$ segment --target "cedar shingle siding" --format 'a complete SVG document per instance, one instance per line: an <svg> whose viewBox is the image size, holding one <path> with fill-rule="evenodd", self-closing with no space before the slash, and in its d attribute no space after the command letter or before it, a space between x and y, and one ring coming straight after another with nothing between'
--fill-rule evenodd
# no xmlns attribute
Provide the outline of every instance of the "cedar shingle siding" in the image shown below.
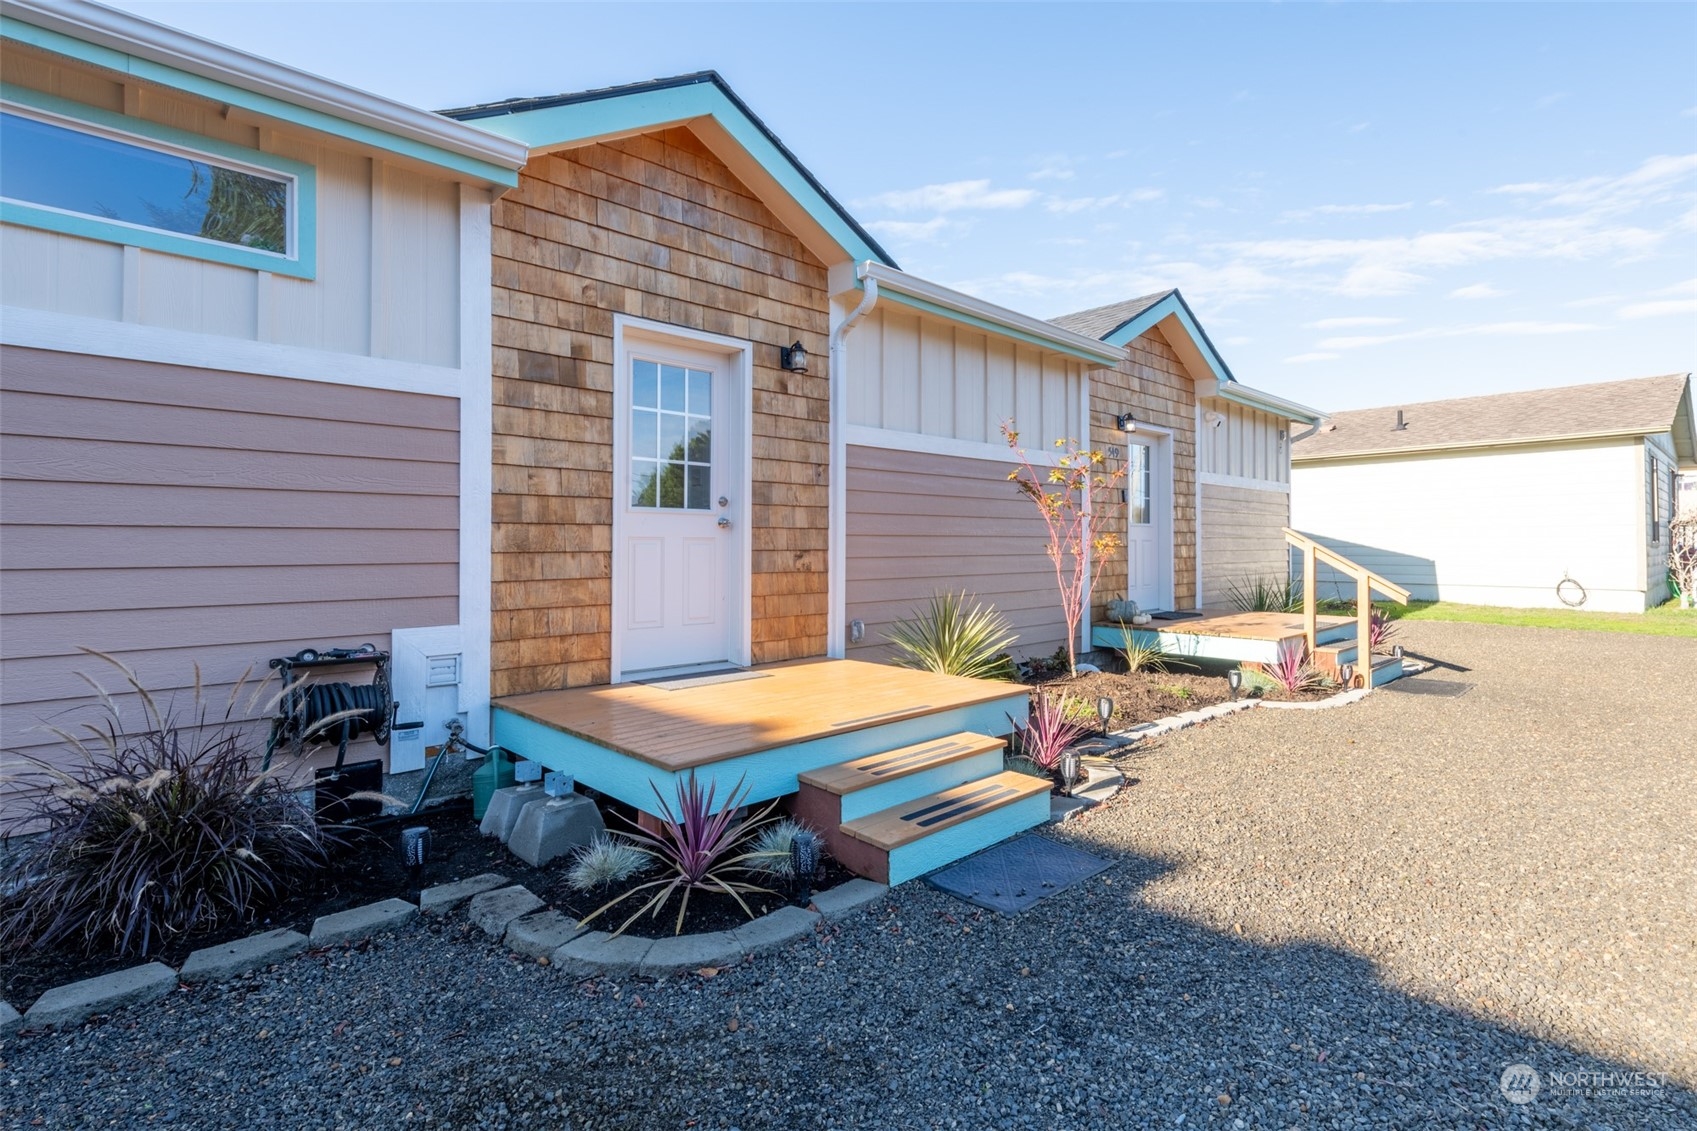
<svg viewBox="0 0 1697 1131"><path fill-rule="evenodd" d="M1154 328L1126 345L1129 357L1113 370L1098 370L1092 375L1091 443L1094 448L1123 447L1127 436L1116 427L1116 415L1130 410L1140 420L1173 430L1173 571L1175 607L1183 609L1196 607L1196 487L1195 394L1193 381L1159 330ZM1122 548L1104 569L1095 591L1094 620L1106 620L1106 601L1123 593L1126 585L1126 556ZM1126 532L1126 507L1116 498L1097 512L1095 522L1098 533L1113 533L1123 538Z"/></svg>
<svg viewBox="0 0 1697 1131"><path fill-rule="evenodd" d="M753 659L758 663L825 654L827 623L828 305L826 269L687 129L674 129L532 158L515 189L494 207L494 519L492 692L499 696L610 680L613 321L615 312L754 342ZM779 369L777 345L800 339L810 350L809 374Z"/></svg>

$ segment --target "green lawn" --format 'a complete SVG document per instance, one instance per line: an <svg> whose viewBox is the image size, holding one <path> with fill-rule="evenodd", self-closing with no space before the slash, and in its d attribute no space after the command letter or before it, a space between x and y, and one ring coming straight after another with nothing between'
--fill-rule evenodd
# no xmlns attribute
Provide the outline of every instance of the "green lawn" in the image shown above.
<svg viewBox="0 0 1697 1131"><path fill-rule="evenodd" d="M1568 609L1515 609L1442 602L1412 601L1407 607L1392 605L1386 607L1392 619L1444 621L1511 625L1697 638L1697 610L1681 609L1672 601L1640 615L1592 612Z"/></svg>

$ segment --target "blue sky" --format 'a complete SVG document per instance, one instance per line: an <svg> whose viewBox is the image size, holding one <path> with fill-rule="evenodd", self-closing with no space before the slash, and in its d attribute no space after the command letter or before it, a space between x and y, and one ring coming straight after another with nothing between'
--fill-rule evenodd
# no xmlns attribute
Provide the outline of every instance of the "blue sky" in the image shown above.
<svg viewBox="0 0 1697 1131"><path fill-rule="evenodd" d="M1046 317L1178 285L1240 379L1327 410L1695 369L1697 358L1697 5L918 5L276 4L260 3L120 3L124 9L344 82L429 108L597 87L713 67L911 272Z"/></svg>

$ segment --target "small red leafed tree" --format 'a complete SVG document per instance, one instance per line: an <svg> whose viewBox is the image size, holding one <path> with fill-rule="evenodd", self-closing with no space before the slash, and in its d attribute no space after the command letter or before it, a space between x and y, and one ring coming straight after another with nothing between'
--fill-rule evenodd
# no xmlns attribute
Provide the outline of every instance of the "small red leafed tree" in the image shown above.
<svg viewBox="0 0 1697 1131"><path fill-rule="evenodd" d="M1066 644L1070 674L1076 675L1078 634L1086 604L1107 563L1124 542L1114 533L1097 534L1092 531L1091 514L1125 476L1125 467L1109 470L1103 452L1086 448L1071 440L1057 440L1055 464L1039 469L1019 443L1020 437L1010 418L1000 428L1019 465L1008 477L1037 507L1047 529L1046 553L1053 564L1067 629Z"/></svg>

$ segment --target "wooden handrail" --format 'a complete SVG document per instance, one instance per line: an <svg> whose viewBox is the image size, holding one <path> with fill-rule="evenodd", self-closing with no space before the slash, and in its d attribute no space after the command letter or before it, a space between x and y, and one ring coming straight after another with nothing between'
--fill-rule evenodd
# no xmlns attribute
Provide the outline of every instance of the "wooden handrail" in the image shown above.
<svg viewBox="0 0 1697 1131"><path fill-rule="evenodd" d="M1401 604L1407 604L1410 598L1408 591L1378 574L1324 546L1313 539L1290 528L1281 528L1286 542L1302 551L1304 559L1303 582L1303 601L1304 633L1309 655L1313 655L1317 648L1318 627L1316 566L1320 560L1355 580L1357 588L1357 667L1366 687L1370 686L1372 677L1371 626L1371 592L1375 589Z"/></svg>

